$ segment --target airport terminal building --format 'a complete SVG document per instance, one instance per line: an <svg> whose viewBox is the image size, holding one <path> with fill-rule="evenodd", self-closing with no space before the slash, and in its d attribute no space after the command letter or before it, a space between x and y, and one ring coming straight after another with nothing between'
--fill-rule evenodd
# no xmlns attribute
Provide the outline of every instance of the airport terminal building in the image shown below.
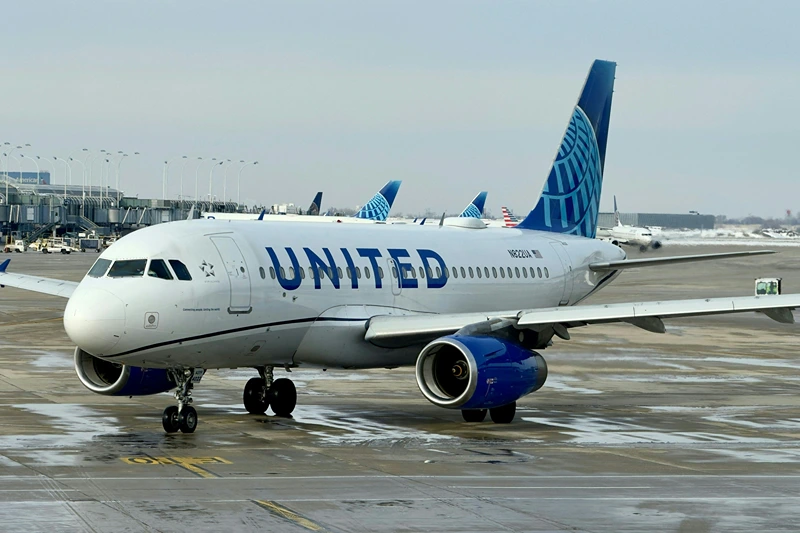
<svg viewBox="0 0 800 533"><path fill-rule="evenodd" d="M691 213L685 214L653 213L624 213L620 212L620 219L622 224L643 227L657 226L657 227L673 229L714 229L715 225L715 216ZM601 212L598 217L598 227L603 228L608 228L614 226L614 212L609 212L605 213Z"/></svg>

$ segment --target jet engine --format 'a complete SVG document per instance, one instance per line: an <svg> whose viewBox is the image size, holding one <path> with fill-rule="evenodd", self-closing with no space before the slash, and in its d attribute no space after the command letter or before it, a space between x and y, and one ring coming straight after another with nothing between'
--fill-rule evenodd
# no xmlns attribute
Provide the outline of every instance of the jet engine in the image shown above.
<svg viewBox="0 0 800 533"><path fill-rule="evenodd" d="M542 387L547 377L547 364L542 356L507 340L495 337L450 335L434 340L423 349L418 357L416 367L416 379L421 392L432 403L441 407L457 409L488 409L506 405Z"/></svg>
<svg viewBox="0 0 800 533"><path fill-rule="evenodd" d="M657 240L653 240L651 244L651 247L654 249L658 249L662 247L662 243L661 242Z"/></svg>
<svg viewBox="0 0 800 533"><path fill-rule="evenodd" d="M75 370L80 380L85 387L98 394L120 396L136 396L156 394L170 390L176 386L165 369L150 369L130 366L105 360L94 356L76 347L74 357Z"/></svg>

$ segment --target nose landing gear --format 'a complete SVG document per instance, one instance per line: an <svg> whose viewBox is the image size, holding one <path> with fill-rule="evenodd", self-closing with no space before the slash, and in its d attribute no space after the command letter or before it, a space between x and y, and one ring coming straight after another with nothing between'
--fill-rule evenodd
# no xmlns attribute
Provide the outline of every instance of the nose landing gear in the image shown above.
<svg viewBox="0 0 800 533"><path fill-rule="evenodd" d="M273 380L273 366L257 367L261 377L249 379L243 391L243 403L246 410L252 414L264 414L268 408L272 407L273 412L278 416L289 417L296 406L297 396L295 387L292 381L286 378Z"/></svg>
<svg viewBox="0 0 800 533"><path fill-rule="evenodd" d="M198 423L198 418L196 410L190 405L192 402L191 393L194 383L199 382L205 371L202 369L187 369L182 371L170 371L170 375L178 387L174 395L178 402L178 406L169 406L163 411L162 418L162 423L164 430L168 433L174 433L178 431L185 433L194 433Z"/></svg>

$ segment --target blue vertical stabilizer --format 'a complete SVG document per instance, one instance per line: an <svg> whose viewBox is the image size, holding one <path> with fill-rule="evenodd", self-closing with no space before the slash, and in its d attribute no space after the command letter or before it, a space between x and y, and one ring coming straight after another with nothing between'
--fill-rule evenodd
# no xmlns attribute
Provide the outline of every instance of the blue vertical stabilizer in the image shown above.
<svg viewBox="0 0 800 533"><path fill-rule="evenodd" d="M488 193L484 191L479 193L473 200L461 213L458 217L482 218L484 210L485 201Z"/></svg>
<svg viewBox="0 0 800 533"><path fill-rule="evenodd" d="M378 221L386 221L393 203L402 181L399 180L389 181L367 204L366 203L354 217Z"/></svg>
<svg viewBox="0 0 800 533"><path fill-rule="evenodd" d="M595 238L597 224L615 75L616 63L607 61L595 60L590 70L538 202L535 207L521 223L516 228L539 230Z"/></svg>

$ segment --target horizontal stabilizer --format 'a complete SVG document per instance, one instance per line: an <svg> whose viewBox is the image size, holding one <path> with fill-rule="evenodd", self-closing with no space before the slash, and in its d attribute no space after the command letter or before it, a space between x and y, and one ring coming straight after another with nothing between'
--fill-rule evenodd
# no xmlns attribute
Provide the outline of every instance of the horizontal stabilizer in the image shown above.
<svg viewBox="0 0 800 533"><path fill-rule="evenodd" d="M621 270L629 268L634 268L654 266L659 266L682 263L722 259L738 257L761 255L776 253L772 250L758 250L754 251L730 252L721 253L678 256L614 261L590 263L589 268L594 271L604 271Z"/></svg>

